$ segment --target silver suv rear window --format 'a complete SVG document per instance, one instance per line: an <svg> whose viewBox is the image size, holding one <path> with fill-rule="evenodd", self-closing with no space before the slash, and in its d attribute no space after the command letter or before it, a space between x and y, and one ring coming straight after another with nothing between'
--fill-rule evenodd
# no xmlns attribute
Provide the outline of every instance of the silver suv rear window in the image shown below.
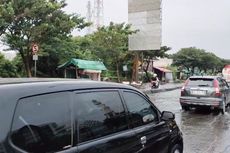
<svg viewBox="0 0 230 153"><path fill-rule="evenodd" d="M189 78L189 80L187 86L204 86L213 87L214 86L213 81L215 79L207 78Z"/></svg>

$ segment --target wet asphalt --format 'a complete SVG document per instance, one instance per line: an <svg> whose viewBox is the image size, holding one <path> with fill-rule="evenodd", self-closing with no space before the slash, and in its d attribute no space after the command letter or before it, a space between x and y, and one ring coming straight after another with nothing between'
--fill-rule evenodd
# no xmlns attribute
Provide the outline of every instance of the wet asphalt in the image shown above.
<svg viewBox="0 0 230 153"><path fill-rule="evenodd" d="M180 91L179 89L171 91L149 94L148 94L153 103L162 111L170 111L174 113L176 117L176 121L183 134L184 142L184 153L230 153L230 108L227 108L226 113L223 115L216 111L212 111L208 109L193 109L189 111L185 111L181 109L181 107L179 103Z"/></svg>

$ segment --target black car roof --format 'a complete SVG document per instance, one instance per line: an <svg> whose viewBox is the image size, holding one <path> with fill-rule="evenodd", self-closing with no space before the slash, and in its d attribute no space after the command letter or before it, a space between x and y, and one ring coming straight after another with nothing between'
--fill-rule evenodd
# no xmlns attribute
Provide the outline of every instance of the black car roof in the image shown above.
<svg viewBox="0 0 230 153"><path fill-rule="evenodd" d="M14 95L25 95L25 96L29 95L40 94L49 92L53 92L62 91L86 89L111 88L111 89L118 88L123 88L127 89L138 90L137 89L131 86L118 83L107 82L95 81L83 79L64 79L36 78L22 78L16 79L18 78L8 79L2 79L1 77L0 82L0 96L9 96L9 94Z"/></svg>
<svg viewBox="0 0 230 153"><path fill-rule="evenodd" d="M79 81L76 79L71 79L55 78L0 78L0 85L3 84L18 84L25 83L40 82L44 82L59 81Z"/></svg>
<svg viewBox="0 0 230 153"><path fill-rule="evenodd" d="M49 93L59 92L66 91L71 91L97 89L125 89L129 90L129 89L138 91L137 89L131 86L117 83L108 82L94 81L88 80L66 79L45 79L31 78L9 79L4 79L0 78L0 98L1 96L0 103L0 123L2 123L0 127L0 130L3 134L0 135L0 142L4 140L5 138L7 133L10 128L11 124L11 120L13 116L13 112L15 111L16 104L19 99L31 96Z"/></svg>

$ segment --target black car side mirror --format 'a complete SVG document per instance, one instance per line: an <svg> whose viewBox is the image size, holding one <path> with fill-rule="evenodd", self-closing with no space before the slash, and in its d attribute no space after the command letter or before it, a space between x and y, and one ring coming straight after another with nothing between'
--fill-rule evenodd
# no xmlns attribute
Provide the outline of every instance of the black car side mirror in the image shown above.
<svg viewBox="0 0 230 153"><path fill-rule="evenodd" d="M167 111L163 111L161 115L161 119L165 121L174 120L175 119L175 115L171 112Z"/></svg>

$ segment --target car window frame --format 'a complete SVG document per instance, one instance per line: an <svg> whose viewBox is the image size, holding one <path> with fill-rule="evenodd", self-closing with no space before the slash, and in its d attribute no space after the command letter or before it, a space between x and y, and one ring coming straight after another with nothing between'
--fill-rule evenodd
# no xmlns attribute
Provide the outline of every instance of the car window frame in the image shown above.
<svg viewBox="0 0 230 153"><path fill-rule="evenodd" d="M16 103L13 113L13 117L12 117L10 126L9 131L9 135L11 135L14 122L15 114L16 116L16 111L18 107L20 101L27 98L31 98L33 97L47 95L52 94L63 93L67 93L69 98L70 114L70 118L71 134L71 142L70 146L69 146L65 149L58 151L56 151L57 153L66 152L70 149L75 147L74 144L74 133L75 135L74 126L74 122L72 104L73 103L72 100L73 99L72 96L72 91L64 90L63 91L49 92L38 94L36 94L24 96L19 97L16 101ZM8 136L7 140L9 145L15 150L21 152L28 152L24 150L15 145L12 140L10 136Z"/></svg>
<svg viewBox="0 0 230 153"><path fill-rule="evenodd" d="M74 106L74 97L77 94L85 93L96 92L108 92L113 91L117 92L120 98L122 106L123 106L125 112L126 118L126 120L128 127L126 130L124 130L117 132L106 135L90 140L82 142L79 142L79 138L80 138L79 132L77 133L77 135L75 131L77 127L78 129L76 130L79 131L79 126L78 121L77 119L77 124L76 126L75 116L73 119L74 129L75 138L73 139L76 139L74 146L78 146L93 142L94 141L105 139L116 135L122 133L132 130L130 127L130 123L127 110L123 100L122 94L119 88L101 88L97 89L96 88L92 89L78 90L76 90L72 91L73 95L72 101L73 105L71 106ZM75 110L73 108L75 107L72 107L73 115L75 115ZM77 116L77 113L76 114Z"/></svg>
<svg viewBox="0 0 230 153"><path fill-rule="evenodd" d="M223 84L225 84L222 78L219 77L215 79L219 82L219 87L222 88L226 85Z"/></svg>
<svg viewBox="0 0 230 153"><path fill-rule="evenodd" d="M150 124L156 125L160 123L161 121L161 112L152 102L148 96L144 96L146 95L142 93L135 90L124 89L120 92L122 92L122 98L124 102L126 109L127 112L129 117L129 122L131 123L129 123L132 127L132 122L130 116L127 104L126 104L124 96L124 92L128 92L133 93L143 98L144 100L145 98L145 101L155 109L157 116L158 121L156 122L151 122L144 125L138 126L133 128L137 128L142 127L148 125L152 125Z"/></svg>
<svg viewBox="0 0 230 153"><path fill-rule="evenodd" d="M229 86L226 80L222 78L221 78L223 83L225 87L229 88Z"/></svg>

